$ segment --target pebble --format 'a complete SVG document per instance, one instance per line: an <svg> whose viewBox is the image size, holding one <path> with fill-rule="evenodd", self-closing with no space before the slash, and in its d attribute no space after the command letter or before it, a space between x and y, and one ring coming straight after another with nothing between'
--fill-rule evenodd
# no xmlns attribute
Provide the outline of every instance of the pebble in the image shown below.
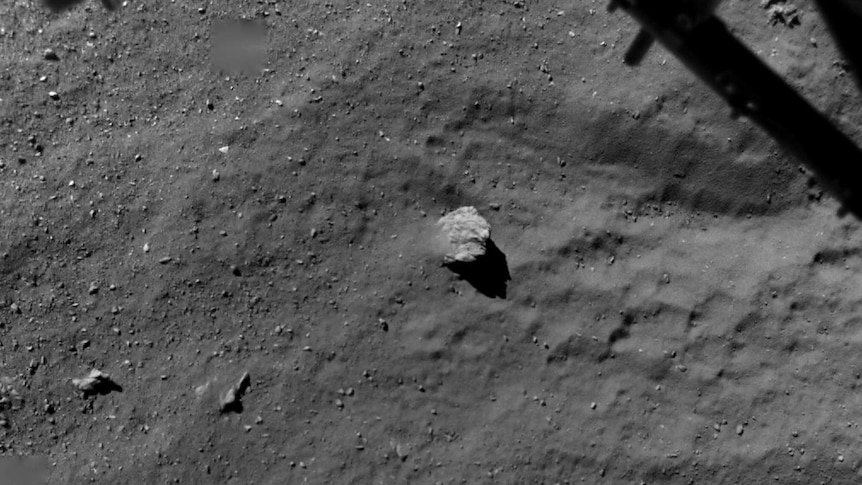
<svg viewBox="0 0 862 485"><path fill-rule="evenodd" d="M229 146L223 146L218 149L219 153L220 151L223 155L224 154L228 153L229 149Z"/></svg>
<svg viewBox="0 0 862 485"><path fill-rule="evenodd" d="M744 431L744 428L742 424L738 424L736 427L736 431L737 435L742 435Z"/></svg>
<svg viewBox="0 0 862 485"><path fill-rule="evenodd" d="M94 282L93 284L92 282L88 289L88 294L93 295L97 294L99 290L99 286Z"/></svg>
<svg viewBox="0 0 862 485"><path fill-rule="evenodd" d="M54 50L50 48L46 48L43 54L44 59L50 61L59 61L59 57L58 56Z"/></svg>
<svg viewBox="0 0 862 485"><path fill-rule="evenodd" d="M54 91L50 91L48 94L48 95L52 100L57 101L61 98L60 97L58 93Z"/></svg>
<svg viewBox="0 0 862 485"><path fill-rule="evenodd" d="M160 264L167 264L171 262L172 261L172 257L168 256L164 256L166 257L162 257L159 261Z"/></svg>
<svg viewBox="0 0 862 485"><path fill-rule="evenodd" d="M212 172L212 179L215 183L216 182L220 180L220 175L219 171L214 169Z"/></svg>

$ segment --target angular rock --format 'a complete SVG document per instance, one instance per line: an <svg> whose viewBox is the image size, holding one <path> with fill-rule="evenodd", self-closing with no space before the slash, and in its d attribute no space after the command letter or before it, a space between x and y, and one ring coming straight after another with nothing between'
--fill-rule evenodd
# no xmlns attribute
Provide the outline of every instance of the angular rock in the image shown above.
<svg viewBox="0 0 862 485"><path fill-rule="evenodd" d="M122 387L110 378L108 374L104 373L97 369L93 369L86 377L72 379L72 383L78 390L82 392L85 397L98 394L105 395L113 391L117 391L122 392Z"/></svg>
<svg viewBox="0 0 862 485"><path fill-rule="evenodd" d="M487 243L490 238L490 225L478 212L473 206L466 206L449 213L440 219L437 224L441 229L442 234L448 241L450 249L444 257L443 264L450 264L456 262L469 263L486 254Z"/></svg>
<svg viewBox="0 0 862 485"><path fill-rule="evenodd" d="M244 372L244 373L237 383L229 388L219 400L219 408L222 413L233 412L241 412L242 410L241 398L243 397L250 385L250 376L248 372Z"/></svg>

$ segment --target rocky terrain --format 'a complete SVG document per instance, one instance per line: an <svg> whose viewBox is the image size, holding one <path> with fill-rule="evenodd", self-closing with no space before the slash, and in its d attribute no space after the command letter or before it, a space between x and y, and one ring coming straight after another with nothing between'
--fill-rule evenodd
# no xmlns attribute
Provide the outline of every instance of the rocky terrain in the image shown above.
<svg viewBox="0 0 862 485"><path fill-rule="evenodd" d="M812 484L858 483L862 474L862 244L858 220L836 216L838 205L750 121L731 119L724 103L659 46L634 70L621 60L637 25L593 0L358 1L126 1L113 12L92 1L55 14L33 0L10 0L0 8L0 484L52 483L353 484L367 483ZM750 47L857 142L862 142L860 96L811 3L724 1L717 12ZM437 221L461 206L474 206L492 229L493 277L444 265Z"/></svg>

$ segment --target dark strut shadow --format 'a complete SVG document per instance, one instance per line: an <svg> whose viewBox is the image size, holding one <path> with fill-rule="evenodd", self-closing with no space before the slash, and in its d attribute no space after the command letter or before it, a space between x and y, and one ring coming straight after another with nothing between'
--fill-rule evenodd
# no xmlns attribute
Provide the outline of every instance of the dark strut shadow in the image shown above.
<svg viewBox="0 0 862 485"><path fill-rule="evenodd" d="M471 284L477 291L490 298L500 298L505 299L507 294L507 282L511 280L505 254L499 249L493 241L489 239L486 244L486 251L484 255L471 262L464 262L456 261L443 264L461 278Z"/></svg>

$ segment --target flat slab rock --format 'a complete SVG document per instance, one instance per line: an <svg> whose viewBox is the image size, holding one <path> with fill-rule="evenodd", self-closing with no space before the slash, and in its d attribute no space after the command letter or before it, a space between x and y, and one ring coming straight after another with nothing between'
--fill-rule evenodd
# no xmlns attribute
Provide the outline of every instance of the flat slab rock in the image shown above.
<svg viewBox="0 0 862 485"><path fill-rule="evenodd" d="M444 257L443 264L450 264L456 262L469 263L486 254L487 242L490 238L490 225L478 212L475 207L465 206L449 213L442 217L437 223L451 247Z"/></svg>

